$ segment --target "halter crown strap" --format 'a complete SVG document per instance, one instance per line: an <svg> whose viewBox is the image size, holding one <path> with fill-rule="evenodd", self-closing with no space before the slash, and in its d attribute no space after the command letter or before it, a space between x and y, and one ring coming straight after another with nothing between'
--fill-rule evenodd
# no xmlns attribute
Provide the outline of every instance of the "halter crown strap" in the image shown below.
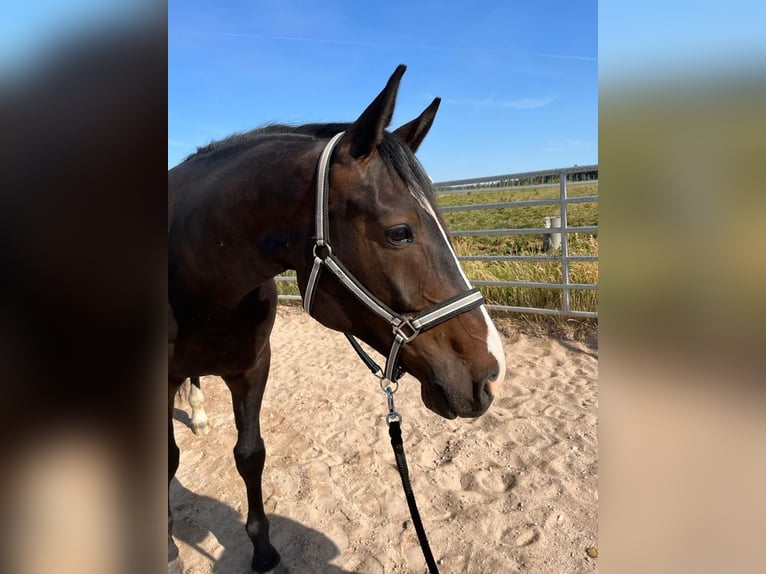
<svg viewBox="0 0 766 574"><path fill-rule="evenodd" d="M329 246L328 193L325 191L329 190L329 163L335 147L345 132L342 131L331 138L323 150L319 160L317 171L317 195L315 225L316 236L315 243L318 246Z"/></svg>
<svg viewBox="0 0 766 574"><path fill-rule="evenodd" d="M330 164L332 153L345 132L338 132L325 146L320 156L317 169L314 259L303 301L304 310L310 314L321 271L324 267L335 276L345 288L370 310L391 325L394 335L394 340L387 358L383 378L392 382L397 380L402 374L401 369L397 369L399 355L403 345L413 340L420 332L434 327L460 314L475 308L484 303L483 295L475 288L449 298L434 306L411 317L404 316L394 311L376 297L353 276L333 254L329 238L329 223L328 200Z"/></svg>

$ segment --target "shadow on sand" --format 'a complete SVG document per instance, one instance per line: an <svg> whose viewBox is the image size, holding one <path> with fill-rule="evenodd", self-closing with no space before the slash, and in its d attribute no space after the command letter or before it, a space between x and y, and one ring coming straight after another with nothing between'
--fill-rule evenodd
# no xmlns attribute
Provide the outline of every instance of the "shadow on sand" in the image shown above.
<svg viewBox="0 0 766 574"><path fill-rule="evenodd" d="M174 537L179 547L184 544L191 548L191 552L204 555L212 565L210 572L217 574L252 574L250 563L252 556L252 545L244 530L244 515L218 500L191 492L174 478L170 486L170 500L174 518ZM271 514L269 518L272 543L282 556L282 562L275 572L295 574L353 574L329 563L340 554L337 546L324 534L285 517ZM212 534L225 549L217 560L199 545L207 536ZM182 557L189 554L181 549Z"/></svg>
<svg viewBox="0 0 766 574"><path fill-rule="evenodd" d="M188 429L193 430L192 422L191 417L187 412L177 407L174 407L173 412L173 419L178 421L185 425Z"/></svg>

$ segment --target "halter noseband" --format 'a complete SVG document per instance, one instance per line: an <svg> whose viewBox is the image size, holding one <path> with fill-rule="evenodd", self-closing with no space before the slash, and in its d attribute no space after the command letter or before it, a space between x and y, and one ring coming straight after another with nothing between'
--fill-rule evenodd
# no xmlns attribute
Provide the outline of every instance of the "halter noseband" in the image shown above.
<svg viewBox="0 0 766 574"><path fill-rule="evenodd" d="M334 149L345 132L340 132L329 141L323 150L319 160L317 171L317 197L315 223L316 235L313 249L314 261L303 301L304 308L310 315L314 296L321 271L324 267L329 271L360 301L370 310L390 324L395 335L385 366L383 378L392 382L401 377L403 371L397 368L399 355L403 345L412 341L422 332L432 328L458 315L473 309L484 303L483 296L477 288L471 289L462 294L451 297L413 316L405 316L394 311L377 298L352 275L333 254L329 239L329 225L328 204L330 161Z"/></svg>

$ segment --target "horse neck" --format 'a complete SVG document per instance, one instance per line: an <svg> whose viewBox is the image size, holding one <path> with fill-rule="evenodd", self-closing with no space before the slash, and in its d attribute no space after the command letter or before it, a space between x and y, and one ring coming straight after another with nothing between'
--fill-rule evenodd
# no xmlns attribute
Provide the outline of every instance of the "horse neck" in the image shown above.
<svg viewBox="0 0 766 574"><path fill-rule="evenodd" d="M180 283L192 286L188 295L195 300L194 306L214 304L222 315L236 308L245 297L260 285L285 270L310 265L310 240L313 233L315 201L314 188L316 163L323 144L303 137L266 141L240 154L225 165L216 166L213 170L216 174L200 194L188 194L202 203L190 215L199 229L189 243L188 269L183 271L184 277ZM200 173L211 173L211 165L200 164ZM189 181L200 181L192 176Z"/></svg>

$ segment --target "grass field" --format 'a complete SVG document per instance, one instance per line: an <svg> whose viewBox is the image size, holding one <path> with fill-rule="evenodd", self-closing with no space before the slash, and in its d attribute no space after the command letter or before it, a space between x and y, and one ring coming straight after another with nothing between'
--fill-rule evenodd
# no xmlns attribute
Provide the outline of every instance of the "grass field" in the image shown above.
<svg viewBox="0 0 766 574"><path fill-rule="evenodd" d="M543 217L559 215L559 205L551 205L467 211L449 212L442 213L450 231L474 229L533 228L543 227ZM487 280L545 282L562 282L562 263L555 261L519 261L487 262L465 261L462 264L470 279ZM543 234L525 235L462 236L453 238L453 244L459 256L466 255L542 255ZM438 196L440 207L557 198L560 189L556 186L517 190L479 191ZM493 304L555 309L562 305L562 290L515 287L481 287L486 299ZM598 203L570 204L567 214L569 227L598 226ZM568 235L569 255L598 255L598 234L577 233ZM598 262L570 262L570 283L598 283ZM585 311L597 311L598 295L597 290L577 290L570 293L571 309ZM598 194L598 183L568 185L568 195L573 198Z"/></svg>
<svg viewBox="0 0 766 574"><path fill-rule="evenodd" d="M484 229L542 228L544 217L559 215L559 205L537 206L450 212L443 212L449 231ZM462 261L462 265L471 280L485 280L545 282L562 282L562 264L556 261L529 261L491 262ZM523 235L460 236L451 238L459 256L470 255L542 255L543 234ZM521 189L503 189L437 195L440 207L544 199L557 199L560 189L556 186ZM556 309L562 306L562 291L558 289L515 287L492 287L480 286L488 304ZM569 205L567 215L570 227L598 226L598 202ZM569 255L598 255L598 233L576 233L568 236ZM570 283L598 283L598 262L570 262ZM570 294L570 305L573 310L596 311L598 307L598 290L572 290ZM598 183L569 183L568 197L598 195ZM293 282L279 282L278 286L282 294L299 294ZM536 315L525 318L531 322L561 322L567 320Z"/></svg>

